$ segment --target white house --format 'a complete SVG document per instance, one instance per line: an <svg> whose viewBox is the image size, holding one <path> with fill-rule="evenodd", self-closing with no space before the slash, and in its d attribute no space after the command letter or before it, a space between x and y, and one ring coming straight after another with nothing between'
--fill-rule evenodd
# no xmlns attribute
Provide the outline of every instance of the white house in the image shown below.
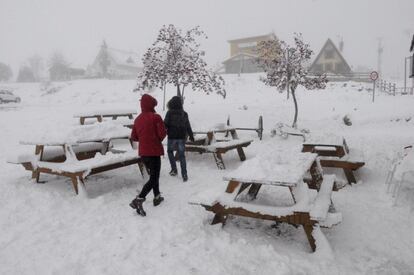
<svg viewBox="0 0 414 275"><path fill-rule="evenodd" d="M93 63L88 66L86 73L87 77L105 77L119 79L131 79L135 78L142 68L139 64L141 58L138 54L134 52L121 50L108 47L104 40L99 51Z"/></svg>

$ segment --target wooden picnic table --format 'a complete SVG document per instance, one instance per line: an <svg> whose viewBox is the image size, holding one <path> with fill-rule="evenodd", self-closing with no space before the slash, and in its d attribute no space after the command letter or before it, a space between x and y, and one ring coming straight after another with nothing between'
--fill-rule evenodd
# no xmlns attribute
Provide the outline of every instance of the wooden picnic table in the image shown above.
<svg viewBox="0 0 414 275"><path fill-rule="evenodd" d="M133 115L134 115L138 114L136 110L97 110L93 111L90 111L77 114L74 115L75 118L79 118L80 124L83 125L85 124L85 120L88 118L93 118L97 120L98 122L102 122L104 117L110 117L114 120L115 120L119 117L127 117L131 120L133 119Z"/></svg>
<svg viewBox="0 0 414 275"><path fill-rule="evenodd" d="M269 158L267 164L262 162L266 160L258 158L247 161L234 172L223 179L228 182L225 192L213 201L207 197L195 198L189 203L200 205L215 214L211 224L221 223L224 225L229 215L235 215L287 223L303 226L306 235L313 252L317 248L313 233L314 230L320 230L318 226L330 227L341 222L341 213L330 213L335 211L331 198L331 193L335 188L335 175L323 175L322 169L319 164L317 155L312 153L291 154L288 160L279 159L275 161ZM250 203L257 198L259 191L263 185L274 187L288 187L292 198L292 204L287 206L279 206L277 200L273 201L274 205L263 205L258 202ZM317 189L316 199L312 200L309 194L309 189ZM310 174L311 179L306 179L306 174Z"/></svg>
<svg viewBox="0 0 414 275"><path fill-rule="evenodd" d="M75 127L65 135L58 137L48 138L43 137L37 140L26 140L19 142L23 145L31 145L35 146L35 154L21 157L11 163L22 164L26 170L32 171L32 178L39 182L40 174L44 173L65 176L71 178L75 192L78 193L78 181L84 184L84 180L87 176L106 171L134 164L138 164L142 175L144 167L135 150L123 151L125 150L112 150L111 142L116 139L128 139L132 146L129 134L130 130L119 125L116 127L105 127L101 124L83 127L77 126L83 129L88 130L95 129L95 131L89 131L80 136L79 128ZM70 136L71 133L76 136ZM97 135L101 135L100 139ZM107 130L106 132L101 130Z"/></svg>
<svg viewBox="0 0 414 275"><path fill-rule="evenodd" d="M188 141L186 142L185 149L188 152L197 152L201 154L205 153L209 153L213 154L218 169L225 169L225 167L222 155L229 151L233 150L237 150L237 152L241 161L244 161L246 158L243 148L249 146L253 140L239 139L235 128L231 127L226 127L221 129L214 129L203 131L194 131L194 134L204 136L200 138L196 137L194 142ZM230 133L232 139L216 139L216 133L222 133L226 134Z"/></svg>
<svg viewBox="0 0 414 275"><path fill-rule="evenodd" d="M302 152L309 152L316 153L321 156L320 161L322 166L325 167L339 168L343 169L345 175L349 184L355 183L357 182L353 172L365 165L362 154L356 150L354 150L351 152L346 142L345 138L337 136L332 135L332 136L320 138L312 139L308 141L303 143Z"/></svg>

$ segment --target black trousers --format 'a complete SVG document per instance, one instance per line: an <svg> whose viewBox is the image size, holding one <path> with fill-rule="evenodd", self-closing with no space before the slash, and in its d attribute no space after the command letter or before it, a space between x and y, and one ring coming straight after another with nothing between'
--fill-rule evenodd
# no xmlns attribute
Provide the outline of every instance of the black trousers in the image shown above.
<svg viewBox="0 0 414 275"><path fill-rule="evenodd" d="M149 171L150 177L138 196L140 198L145 198L150 191L153 190L154 196L155 197L160 194L159 187L159 180L161 165L161 157L159 156L143 156L141 158L144 163L144 164Z"/></svg>

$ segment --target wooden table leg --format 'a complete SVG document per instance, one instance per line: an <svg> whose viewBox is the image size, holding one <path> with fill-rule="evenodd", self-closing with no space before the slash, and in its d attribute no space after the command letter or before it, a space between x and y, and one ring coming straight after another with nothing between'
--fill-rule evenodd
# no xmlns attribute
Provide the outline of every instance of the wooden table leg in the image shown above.
<svg viewBox="0 0 414 275"><path fill-rule="evenodd" d="M220 152L217 152L213 153L213 154L217 167L219 168L217 169L224 170L225 168L225 166L223 161L222 156Z"/></svg>
<svg viewBox="0 0 414 275"><path fill-rule="evenodd" d="M78 195L78 180L76 175L72 175L71 178L72 184L74 188L76 195Z"/></svg>
<svg viewBox="0 0 414 275"><path fill-rule="evenodd" d="M235 129L234 129L230 130L230 132L233 140L234 139L238 139L238 137L237 133Z"/></svg>
<svg viewBox="0 0 414 275"><path fill-rule="evenodd" d="M311 224L304 224L302 225L303 227L305 232L309 243L311 247L313 252L315 252L316 248L316 242L312 234L313 230L313 225Z"/></svg>
<svg viewBox="0 0 414 275"><path fill-rule="evenodd" d="M41 161L43 160L44 146L45 145L36 145L35 150L35 155L38 156L38 160ZM37 180L34 182L39 183L40 177L40 173L37 168L32 172L32 179L33 179Z"/></svg>
<svg viewBox="0 0 414 275"><path fill-rule="evenodd" d="M354 175L352 170L351 169L343 168L343 170L347 179L348 183L348 184L352 185L350 184L355 183L357 182Z"/></svg>
<svg viewBox="0 0 414 275"><path fill-rule="evenodd" d="M312 187L317 189L319 191L321 183L322 183L323 179L322 170L321 172L320 164L319 166L317 160L315 160L312 165L309 171L311 171L310 172L312 179L311 183Z"/></svg>
<svg viewBox="0 0 414 275"><path fill-rule="evenodd" d="M238 145L237 150L238 154L241 161L247 160L246 159L246 157L244 153L243 147L239 146Z"/></svg>
<svg viewBox="0 0 414 275"><path fill-rule="evenodd" d="M251 200L253 200L257 198L257 195L261 187L261 184L256 183L252 183L252 184L248 192L248 196L249 196Z"/></svg>

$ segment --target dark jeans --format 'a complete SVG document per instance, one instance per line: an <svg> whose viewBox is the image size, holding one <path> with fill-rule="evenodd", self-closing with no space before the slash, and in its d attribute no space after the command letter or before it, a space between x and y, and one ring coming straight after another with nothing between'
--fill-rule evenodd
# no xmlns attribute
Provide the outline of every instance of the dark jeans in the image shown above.
<svg viewBox="0 0 414 275"><path fill-rule="evenodd" d="M181 171L181 175L183 176L187 176L186 162L185 155L185 140L183 139L168 139L167 147L167 151L169 160L171 167L171 169L177 171L176 159L175 158L174 153L173 155L174 150L177 150L180 163Z"/></svg>
<svg viewBox="0 0 414 275"><path fill-rule="evenodd" d="M161 165L161 160L160 156L142 156L141 158L144 163L145 167L149 170L150 177L138 196L140 198L145 198L150 191L153 190L154 196L155 197L160 194L159 187L159 180Z"/></svg>

